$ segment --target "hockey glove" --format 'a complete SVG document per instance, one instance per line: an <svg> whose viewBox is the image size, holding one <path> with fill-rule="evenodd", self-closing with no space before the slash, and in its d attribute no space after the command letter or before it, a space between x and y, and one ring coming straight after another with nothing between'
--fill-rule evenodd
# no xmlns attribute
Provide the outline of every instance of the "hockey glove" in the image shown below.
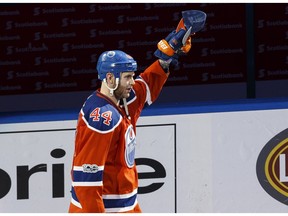
<svg viewBox="0 0 288 216"><path fill-rule="evenodd" d="M191 40L191 35L190 37L191 31L191 27L187 30L184 29L184 28L180 28L182 29L172 31L166 38L161 40L157 45L157 49L154 53L154 55L160 59L169 63L171 62L172 65L178 64L178 59L180 55L184 55L188 53L190 50L192 45Z"/></svg>
<svg viewBox="0 0 288 216"><path fill-rule="evenodd" d="M206 20L206 13L202 11L196 10L187 10L182 12L182 18L178 24L176 30L172 32L164 39L159 42L157 46L158 48L154 53L154 55L165 62L174 64L178 64L178 59L180 55L187 54L191 47L191 36L202 29L204 27Z"/></svg>

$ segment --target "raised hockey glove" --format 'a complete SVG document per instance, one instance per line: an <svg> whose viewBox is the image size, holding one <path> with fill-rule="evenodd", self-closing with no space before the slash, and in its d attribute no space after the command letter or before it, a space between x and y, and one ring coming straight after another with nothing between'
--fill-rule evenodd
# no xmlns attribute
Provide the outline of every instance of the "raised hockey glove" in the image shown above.
<svg viewBox="0 0 288 216"><path fill-rule="evenodd" d="M182 17L175 31L171 32L166 38L161 40L157 45L158 49L154 53L154 55L165 62L174 64L178 64L178 59L180 55L187 54L191 47L191 36L202 29L204 27L206 20L206 13L202 11L196 10L187 10L182 12Z"/></svg>
<svg viewBox="0 0 288 216"><path fill-rule="evenodd" d="M186 28L180 28L182 29L172 31L166 38L158 42L157 47L158 48L154 53L154 55L160 59L169 63L176 64L178 63L178 59L180 55L182 55L187 54L190 50L192 45L191 40L191 35L190 37L191 31L191 27L187 30L184 29Z"/></svg>

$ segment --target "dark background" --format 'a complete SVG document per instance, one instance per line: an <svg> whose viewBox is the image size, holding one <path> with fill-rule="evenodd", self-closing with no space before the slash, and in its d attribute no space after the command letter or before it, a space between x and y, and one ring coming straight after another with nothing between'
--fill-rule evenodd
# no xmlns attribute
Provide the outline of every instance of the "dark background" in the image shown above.
<svg viewBox="0 0 288 216"><path fill-rule="evenodd" d="M90 93L96 89L99 83L97 79L96 63L99 55L104 51L112 49L120 49L133 56L138 63L138 72L142 71L155 60L153 53L159 40L166 37L171 31L175 29L181 17L181 11L193 9L202 10L207 13L207 21L204 29L193 37L193 45L189 54L181 58L179 66L171 69L171 74L156 104L186 103L207 101L212 102L219 102L233 100L264 98L282 98L288 96L288 88L287 84L288 74L288 4L276 3L204 3L200 4L176 3L67 3L15 3L7 4L1 3L0 11L0 112L5 112L79 108Z"/></svg>

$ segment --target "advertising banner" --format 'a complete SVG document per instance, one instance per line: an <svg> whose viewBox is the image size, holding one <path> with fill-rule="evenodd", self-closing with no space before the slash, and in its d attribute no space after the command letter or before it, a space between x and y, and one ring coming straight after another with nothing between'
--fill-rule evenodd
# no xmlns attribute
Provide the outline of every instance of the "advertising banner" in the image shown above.
<svg viewBox="0 0 288 216"><path fill-rule="evenodd" d="M1 125L1 131L0 135L1 149L0 155L1 159L0 166L0 212L67 212L71 196L70 197L71 180L70 175L74 146L74 137L76 121L69 121L69 123L58 128L57 122L48 122L30 123L7 125ZM138 126L137 142L138 150L136 154L136 162L139 174L139 201L144 212L176 212L176 193L175 186L176 182L175 173L176 156L175 153L176 143L175 124L167 124L163 125L142 125ZM163 134L169 134L169 136L163 136ZM158 130L159 134L154 132Z"/></svg>
<svg viewBox="0 0 288 216"><path fill-rule="evenodd" d="M179 66L175 67L176 73L168 79L167 84L171 86L180 85L230 83L245 82L246 78L245 70L246 64L245 54L246 46L245 4L222 4L188 3L99 3L84 4L72 3L66 4L40 3L9 3L1 6L0 15L0 25L4 32L0 34L0 42L3 47L0 51L0 63L3 73L0 74L0 95L7 95L87 91L94 90L98 83L96 65L98 58L103 51L114 49L123 50L134 57L138 64L138 70L143 72L155 59L153 55L159 41L164 38L177 27L178 23L182 17L181 11L190 9L206 11L209 21L200 34L193 37L193 52L184 58ZM225 35L235 39L229 41Z"/></svg>

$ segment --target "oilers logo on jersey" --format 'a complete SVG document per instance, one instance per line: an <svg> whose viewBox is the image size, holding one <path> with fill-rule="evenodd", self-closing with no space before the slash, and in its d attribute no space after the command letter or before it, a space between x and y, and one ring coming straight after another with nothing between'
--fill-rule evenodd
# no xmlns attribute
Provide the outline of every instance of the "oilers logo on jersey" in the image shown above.
<svg viewBox="0 0 288 216"><path fill-rule="evenodd" d="M131 168L134 166L135 151L136 141L136 137L134 132L133 127L131 124L127 129L125 135L125 160L128 167Z"/></svg>

